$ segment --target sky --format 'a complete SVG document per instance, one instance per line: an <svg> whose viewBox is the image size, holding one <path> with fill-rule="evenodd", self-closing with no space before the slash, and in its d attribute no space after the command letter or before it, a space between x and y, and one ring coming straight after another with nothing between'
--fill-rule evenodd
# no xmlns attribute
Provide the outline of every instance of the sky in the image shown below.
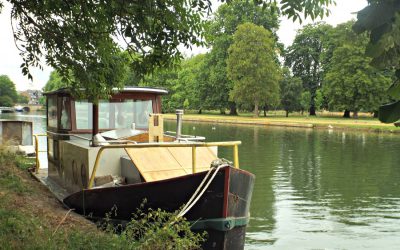
<svg viewBox="0 0 400 250"><path fill-rule="evenodd" d="M0 75L8 75L10 78L16 85L17 90L36 89L41 89L48 80L52 68L43 64L43 70L36 68L31 69L33 78L33 82L29 81L21 72L20 65L22 64L22 60L16 47L14 41L10 21L10 5L7 1L2 1L5 6L0 14ZM352 19L356 19L356 13L367 5L367 0L336 0L336 6L330 6L331 14L329 17L325 17L323 21L334 26ZM298 21L294 23L286 18L281 18L280 28L277 34L281 42L288 46L292 43L298 29L299 29L304 25L313 22L310 20L305 20L301 25ZM191 51L184 51L184 54L188 55L192 55L205 52L207 50L200 48L195 48Z"/></svg>

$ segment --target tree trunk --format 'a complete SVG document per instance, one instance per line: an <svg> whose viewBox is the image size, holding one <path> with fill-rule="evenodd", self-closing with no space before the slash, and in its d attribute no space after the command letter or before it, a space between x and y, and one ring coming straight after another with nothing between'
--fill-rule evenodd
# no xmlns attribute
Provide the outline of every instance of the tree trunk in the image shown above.
<svg viewBox="0 0 400 250"><path fill-rule="evenodd" d="M259 111L258 102L255 102L254 113L254 117L258 117L259 115Z"/></svg>
<svg viewBox="0 0 400 250"><path fill-rule="evenodd" d="M286 117L288 117L289 113L288 109L287 111L286 109Z"/></svg>
<svg viewBox="0 0 400 250"><path fill-rule="evenodd" d="M309 115L312 116L316 116L315 104L314 106L314 104L310 106Z"/></svg>
<svg viewBox="0 0 400 250"><path fill-rule="evenodd" d="M267 107L266 104L263 108L264 117L267 117Z"/></svg>
<svg viewBox="0 0 400 250"><path fill-rule="evenodd" d="M353 117L354 119L358 119L358 111L353 111Z"/></svg>
<svg viewBox="0 0 400 250"><path fill-rule="evenodd" d="M223 115L225 115L226 114L225 109L221 108L220 110L220 114Z"/></svg>
<svg viewBox="0 0 400 250"><path fill-rule="evenodd" d="M202 109L199 109L198 112L198 114L202 114Z"/></svg>
<svg viewBox="0 0 400 250"><path fill-rule="evenodd" d="M230 111L229 115L233 115L237 116L238 115L236 105L236 103L232 102L232 104L231 102L229 106L230 110Z"/></svg>
<svg viewBox="0 0 400 250"><path fill-rule="evenodd" d="M373 116L374 118L378 118L379 117L379 113L376 109L376 111L374 111Z"/></svg>
<svg viewBox="0 0 400 250"><path fill-rule="evenodd" d="M350 118L350 111L346 109L344 112L343 117L344 118Z"/></svg>

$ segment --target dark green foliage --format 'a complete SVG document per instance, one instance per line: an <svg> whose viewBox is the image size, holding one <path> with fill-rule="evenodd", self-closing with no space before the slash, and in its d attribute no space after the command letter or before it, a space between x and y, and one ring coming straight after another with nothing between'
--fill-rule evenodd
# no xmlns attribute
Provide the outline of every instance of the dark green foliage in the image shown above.
<svg viewBox="0 0 400 250"><path fill-rule="evenodd" d="M310 115L315 115L315 99L317 91L321 86L323 74L322 67L324 47L324 38L329 30L330 30L332 26L322 23L310 25L305 26L300 30L299 30L291 46L287 48L285 55L285 65L291 68L293 75L302 79L303 87L305 90L310 92L310 98L309 105Z"/></svg>
<svg viewBox="0 0 400 250"><path fill-rule="evenodd" d="M333 4L336 2L333 0L309 0L305 1L289 0L282 0L278 2L277 0L264 0L264 2L273 3L272 7L277 11L293 19L294 21L297 20L301 21L303 15L305 18L310 17L314 20L319 17L322 18L330 13L328 6ZM255 2L263 2L263 0L255 0Z"/></svg>
<svg viewBox="0 0 400 250"><path fill-rule="evenodd" d="M7 75L0 75L0 106L10 107L14 105L14 104L17 100L18 96L15 86L15 85Z"/></svg>
<svg viewBox="0 0 400 250"><path fill-rule="evenodd" d="M400 73L400 2L393 0L369 0L369 5L362 10L358 12L357 21L353 27L354 31L358 33L369 32L369 42L365 53L372 58L371 64L382 69L394 69ZM381 107L379 117L381 121L389 123L400 119L400 108L395 101L392 105L386 105ZM400 74L396 74L397 79L396 79L394 84L389 89L389 94L397 100L399 100L400 85L398 83Z"/></svg>
<svg viewBox="0 0 400 250"><path fill-rule="evenodd" d="M348 21L348 23L340 25L333 30L338 34L338 39L334 40L335 48L329 63L326 68L326 72L324 91L330 109L343 110L348 110L356 113L361 110L372 112L378 110L379 105L387 100L387 96L385 90L390 84L392 75L374 68L370 65L371 59L364 54L368 38L364 35L356 35L350 28L353 23Z"/></svg>
<svg viewBox="0 0 400 250"><path fill-rule="evenodd" d="M290 71L286 68L284 68L283 71L283 78L280 83L281 103L281 104L283 108L286 112L286 116L288 116L290 112L297 111L301 109L302 107L300 101L301 101L301 97L300 92L301 94L303 89L301 79L290 75ZM307 102L308 104L308 99Z"/></svg>
<svg viewBox="0 0 400 250"><path fill-rule="evenodd" d="M5 107L12 107L14 105L14 101L11 97L7 96L0 96L0 106Z"/></svg>
<svg viewBox="0 0 400 250"><path fill-rule="evenodd" d="M18 1L10 0L12 7L11 15L14 27L14 36L20 49L24 62L21 66L22 72L30 78L29 67L34 66L40 66L40 59L44 56L47 64L55 68L68 85L72 86L75 91L84 86L84 91L76 91L89 99L95 101L100 97L108 95L113 87L122 87L127 64L140 75L150 71L156 67L169 65L181 57L177 48L181 43L187 47L193 44L200 44L200 35L203 25L201 17L208 10L210 2L206 1L192 1L176 0L164 2L154 1L117 1L113 0L101 1L79 1L75 0L67 1L56 0L46 1ZM115 40L116 36L121 38L131 56L130 58L120 53L120 47Z"/></svg>

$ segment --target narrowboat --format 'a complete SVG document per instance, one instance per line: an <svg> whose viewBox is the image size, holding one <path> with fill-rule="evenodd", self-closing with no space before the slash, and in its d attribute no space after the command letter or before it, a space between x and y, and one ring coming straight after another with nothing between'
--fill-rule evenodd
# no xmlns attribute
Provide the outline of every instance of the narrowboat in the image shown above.
<svg viewBox="0 0 400 250"><path fill-rule="evenodd" d="M83 100L76 100L67 88L45 93L47 110L47 134L39 136L47 136L47 147L48 169L41 168L38 160L35 176L50 189L63 204L75 212L94 220L103 218L116 206L117 212L113 219L120 221L129 221L132 215L144 200L147 200L146 207L155 209L159 208L170 212L179 211L179 215L192 222L192 231L206 231L208 235L203 249L244 249L246 226L249 220L249 211L255 176L239 167L238 146L241 142L204 142L204 137L181 135L183 111L177 110L177 129L175 133L164 131L161 109L161 97L169 92L158 88L128 87L115 91L108 100L101 100L96 104ZM232 147L233 164L218 158L218 147Z"/></svg>

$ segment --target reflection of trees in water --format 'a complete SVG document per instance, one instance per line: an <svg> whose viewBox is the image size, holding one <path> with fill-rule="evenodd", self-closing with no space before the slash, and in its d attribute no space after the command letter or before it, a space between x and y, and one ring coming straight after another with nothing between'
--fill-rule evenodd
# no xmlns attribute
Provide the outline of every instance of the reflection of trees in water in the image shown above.
<svg viewBox="0 0 400 250"><path fill-rule="evenodd" d="M388 137L383 141L380 135L370 134L372 135L340 132L328 133L324 131L316 131L311 133L299 134L293 138L290 134L285 135L284 144L287 149L282 150L282 168L285 172L294 191L294 195L309 201L315 202L315 206L322 206L331 208L331 213L335 215L342 215L363 212L364 208L379 207L386 201L393 205L393 201L386 197L395 197L400 198L400 190L397 185L400 175L400 158L399 153L400 145L394 138ZM304 203L298 203L299 209L304 209ZM400 205L398 201L396 207L400 210ZM319 210L309 210L319 214ZM377 211L369 211L373 213Z"/></svg>

